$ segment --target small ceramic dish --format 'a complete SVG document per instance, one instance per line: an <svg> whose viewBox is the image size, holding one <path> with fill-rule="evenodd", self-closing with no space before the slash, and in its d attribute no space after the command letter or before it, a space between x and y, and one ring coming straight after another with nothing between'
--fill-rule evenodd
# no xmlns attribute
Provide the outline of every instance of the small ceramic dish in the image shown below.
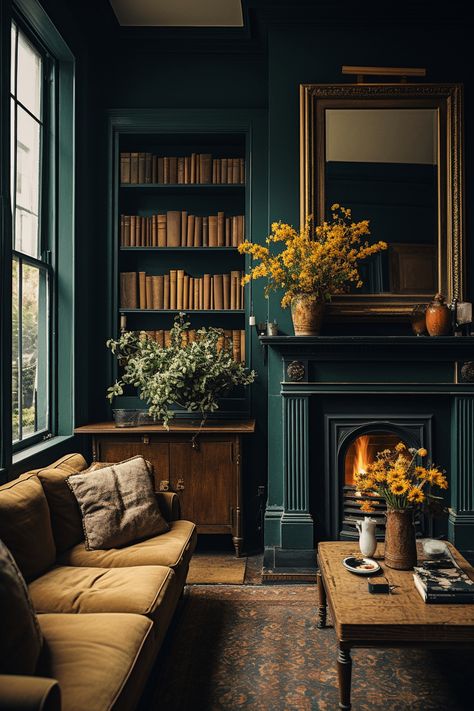
<svg viewBox="0 0 474 711"><path fill-rule="evenodd" d="M343 559L342 563L345 568L351 572L360 575L371 575L381 570L380 565L375 560L368 558L351 556Z"/></svg>

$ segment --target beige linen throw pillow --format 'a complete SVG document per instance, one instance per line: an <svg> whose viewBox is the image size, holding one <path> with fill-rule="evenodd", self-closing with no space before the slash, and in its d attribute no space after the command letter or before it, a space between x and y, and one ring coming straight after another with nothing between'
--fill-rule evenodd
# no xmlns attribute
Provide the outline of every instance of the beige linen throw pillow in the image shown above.
<svg viewBox="0 0 474 711"><path fill-rule="evenodd" d="M130 459L98 470L72 475L67 479L67 483L78 502L81 512L84 530L86 549L91 550L109 549L124 546L138 540L161 534L169 530L168 524L162 515L158 505L153 485L152 471L142 456L137 456Z"/></svg>

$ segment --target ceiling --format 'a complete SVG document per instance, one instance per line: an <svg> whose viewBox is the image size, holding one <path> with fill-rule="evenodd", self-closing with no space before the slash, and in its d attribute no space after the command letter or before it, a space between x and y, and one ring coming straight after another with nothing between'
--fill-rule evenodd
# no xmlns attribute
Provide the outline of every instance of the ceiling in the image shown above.
<svg viewBox="0 0 474 711"><path fill-rule="evenodd" d="M109 0L120 26L190 27L243 27L243 17L241 0Z"/></svg>

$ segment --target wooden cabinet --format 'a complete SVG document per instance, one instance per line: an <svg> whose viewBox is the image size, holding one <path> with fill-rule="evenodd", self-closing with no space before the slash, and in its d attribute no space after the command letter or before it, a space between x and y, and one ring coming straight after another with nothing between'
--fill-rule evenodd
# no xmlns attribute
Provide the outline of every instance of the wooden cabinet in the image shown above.
<svg viewBox="0 0 474 711"><path fill-rule="evenodd" d="M241 552L243 543L241 490L242 478L241 460L242 436L254 432L255 421L242 421L211 424L202 428L198 435L196 426L181 422L171 425L169 431L158 425L133 428L116 428L113 423L102 423L76 428L75 433L92 435L93 455L95 461L116 462L140 454L153 463L157 491L173 491L179 494L183 518L196 522L199 533L212 534L231 533L237 557Z"/></svg>

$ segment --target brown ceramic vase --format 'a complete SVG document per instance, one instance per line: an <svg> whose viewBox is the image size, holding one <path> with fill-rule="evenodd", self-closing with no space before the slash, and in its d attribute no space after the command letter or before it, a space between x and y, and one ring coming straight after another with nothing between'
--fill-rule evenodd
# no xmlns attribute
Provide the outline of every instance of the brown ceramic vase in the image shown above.
<svg viewBox="0 0 474 711"><path fill-rule="evenodd" d="M308 294L296 295L292 300L291 305L291 313L293 322L294 330L296 336L316 336L320 334L321 327L324 314L325 306L323 302L317 300L315 296Z"/></svg>
<svg viewBox="0 0 474 711"><path fill-rule="evenodd" d="M430 336L443 336L450 335L452 330L452 312L446 304L442 294L436 294L433 300L428 306L426 312L426 327Z"/></svg>
<svg viewBox="0 0 474 711"><path fill-rule="evenodd" d="M394 510L388 509L386 513L385 548L384 562L388 567L399 570L411 570L417 561L416 540L412 508L402 510Z"/></svg>

